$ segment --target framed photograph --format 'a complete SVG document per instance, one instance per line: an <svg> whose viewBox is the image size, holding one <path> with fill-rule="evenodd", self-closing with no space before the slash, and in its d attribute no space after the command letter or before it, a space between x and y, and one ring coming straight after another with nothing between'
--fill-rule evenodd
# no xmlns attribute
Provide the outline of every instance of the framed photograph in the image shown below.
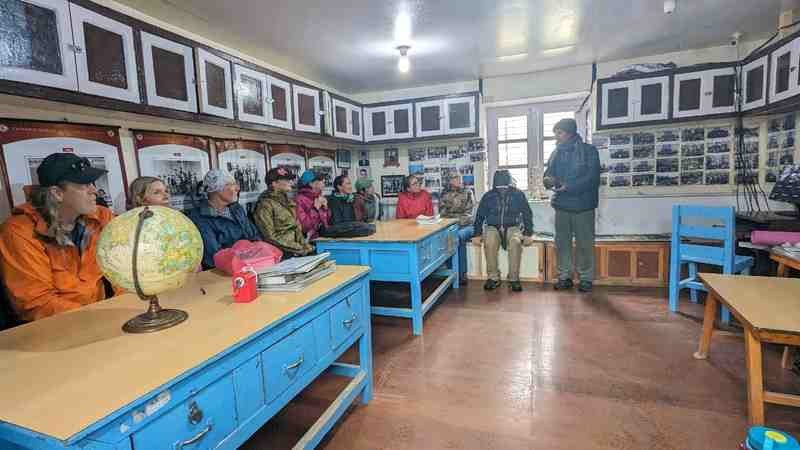
<svg viewBox="0 0 800 450"><path fill-rule="evenodd" d="M409 173L410 175L417 174L424 174L425 170L424 165L415 163L416 164L409 164Z"/></svg>
<svg viewBox="0 0 800 450"><path fill-rule="evenodd" d="M656 162L656 172L661 173L671 173L679 171L679 158L666 158L664 159L658 159Z"/></svg>
<svg viewBox="0 0 800 450"><path fill-rule="evenodd" d="M485 149L485 143L484 139L480 138L478 139L473 139L469 141L468 140L467 149L469 153L479 152L483 152Z"/></svg>
<svg viewBox="0 0 800 450"><path fill-rule="evenodd" d="M679 175L656 175L656 181L655 179L656 186L679 186Z"/></svg>
<svg viewBox="0 0 800 450"><path fill-rule="evenodd" d="M609 187L631 187L631 176L612 176L609 183Z"/></svg>
<svg viewBox="0 0 800 450"><path fill-rule="evenodd" d="M286 144L269 144L269 156L270 168L283 167L295 176L295 178L299 177L307 168L307 161L305 148L296 145Z"/></svg>
<svg viewBox="0 0 800 450"><path fill-rule="evenodd" d="M631 170L631 166L630 162L616 162L618 163L613 163L609 165L609 173L629 173Z"/></svg>
<svg viewBox="0 0 800 450"><path fill-rule="evenodd" d="M715 154L713 155L707 155L706 159L705 170L725 170L730 169L730 158L728 154Z"/></svg>
<svg viewBox="0 0 800 450"><path fill-rule="evenodd" d="M336 152L337 167L342 168L351 168L351 151L346 149L338 149Z"/></svg>
<svg viewBox="0 0 800 450"><path fill-rule="evenodd" d="M637 175L632 175L632 186L636 187L643 186L651 186L654 184L655 176L654 174L641 174Z"/></svg>
<svg viewBox="0 0 800 450"><path fill-rule="evenodd" d="M634 173L638 173L651 172L655 171L655 161L651 160L641 160L639 161L634 161L632 170Z"/></svg>
<svg viewBox="0 0 800 450"><path fill-rule="evenodd" d="M403 191L403 184L405 177L404 175L382 175L381 178L381 195L384 197L397 197L399 193Z"/></svg>
<svg viewBox="0 0 800 450"><path fill-rule="evenodd" d="M436 147L429 147L427 151L427 160L443 160L447 159L447 146L438 146Z"/></svg>
<svg viewBox="0 0 800 450"><path fill-rule="evenodd" d="M788 131L783 134L782 147L783 148L787 148L794 147L795 143L795 132L793 131Z"/></svg>
<svg viewBox="0 0 800 450"><path fill-rule="evenodd" d="M464 175L462 176L463 184L466 186L474 186L475 184L475 179L474 175Z"/></svg>
<svg viewBox="0 0 800 450"><path fill-rule="evenodd" d="M719 142L707 143L707 153L713 154L726 153L730 153L730 141L717 141Z"/></svg>
<svg viewBox="0 0 800 450"><path fill-rule="evenodd" d="M198 136L182 134L132 130L139 168L139 175L144 176L154 176L160 178L167 187L171 195L170 203L172 207L182 210L193 207L198 184L210 169L211 158L210 151L210 139Z"/></svg>
<svg viewBox="0 0 800 450"><path fill-rule="evenodd" d="M679 152L679 144L675 143L675 144L670 143L668 144L659 144L657 151L657 157L672 156L677 156Z"/></svg>
<svg viewBox="0 0 800 450"><path fill-rule="evenodd" d="M768 136L768 146L767 144L768 149L776 149L780 148L781 140L781 134L779 133L770 133Z"/></svg>
<svg viewBox="0 0 800 450"><path fill-rule="evenodd" d="M705 128L687 128L682 130L682 141L684 142L705 141Z"/></svg>
<svg viewBox="0 0 800 450"><path fill-rule="evenodd" d="M679 142L680 140L680 134L678 130L674 129L664 129L666 130L661 130L656 133L656 142L660 143Z"/></svg>
<svg viewBox="0 0 800 450"><path fill-rule="evenodd" d="M686 158L681 160L681 170L682 172L698 170L702 170L704 166L704 157L699 157L697 158Z"/></svg>
<svg viewBox="0 0 800 450"><path fill-rule="evenodd" d="M459 166L458 170L461 175L474 175L474 166L470 164L466 165L463 165Z"/></svg>
<svg viewBox="0 0 800 450"><path fill-rule="evenodd" d="M422 148L415 148L413 149L409 149L409 161L412 162L425 161L427 153L426 149Z"/></svg>
<svg viewBox="0 0 800 450"><path fill-rule="evenodd" d="M605 135L600 135L596 134L594 135L593 135L591 140L591 144L598 148L602 148L610 146L609 145L609 137Z"/></svg>
<svg viewBox="0 0 800 450"><path fill-rule="evenodd" d="M691 172L685 172L680 174L681 180L681 185L699 185L703 183L703 171L693 171Z"/></svg>
<svg viewBox="0 0 800 450"><path fill-rule="evenodd" d="M308 164L308 168L318 174L323 174L324 187L323 190L324 195L330 195L333 191L333 181L336 176L336 167L334 159L335 154L332 150L314 149L307 149Z"/></svg>
<svg viewBox="0 0 800 450"><path fill-rule="evenodd" d="M609 145L613 146L630 145L632 141L631 140L631 134L611 134L609 140L610 141Z"/></svg>
<svg viewBox="0 0 800 450"><path fill-rule="evenodd" d="M383 167L400 167L399 158L399 150L396 148L389 148L384 150L384 162Z"/></svg>
<svg viewBox="0 0 800 450"><path fill-rule="evenodd" d="M628 147L618 147L616 148L609 148L609 155L610 159L631 159L631 149Z"/></svg>
<svg viewBox="0 0 800 450"><path fill-rule="evenodd" d="M364 150L360 150L359 152L359 156L358 165L361 167L366 167L370 166L369 157L369 152Z"/></svg>
<svg viewBox="0 0 800 450"><path fill-rule="evenodd" d="M642 159L653 158L655 155L655 145L644 145L640 146L633 146L633 159Z"/></svg>
<svg viewBox="0 0 800 450"><path fill-rule="evenodd" d="M729 138L730 136L730 129L722 127L714 127L707 130L706 139L711 140Z"/></svg>
<svg viewBox="0 0 800 450"><path fill-rule="evenodd" d="M102 198L116 214L126 211L128 181L126 176L119 138L119 128L115 127L49 122L15 120L3 119L0 123L0 147L5 168L4 180L10 209L26 202L24 187L39 184L36 170L45 157L53 153L73 153L79 156L88 158L93 167L105 169L109 172L97 180L95 184L98 190L98 197Z"/></svg>
<svg viewBox="0 0 800 450"><path fill-rule="evenodd" d="M448 160L452 161L461 160L465 159L467 154L466 147L463 145L459 145L448 148Z"/></svg>
<svg viewBox="0 0 800 450"><path fill-rule="evenodd" d="M705 143L692 143L688 144L681 144L681 155L684 157L700 156L704 155L705 151Z"/></svg>
<svg viewBox="0 0 800 450"><path fill-rule="evenodd" d="M470 162L481 162L485 160L486 156L486 154L482 152L479 152L475 153L470 153Z"/></svg>
<svg viewBox="0 0 800 450"><path fill-rule="evenodd" d="M238 140L214 140L218 161L218 167L229 172L237 181L240 187L239 202L245 206L255 202L261 193L266 189L267 155L266 144L262 142Z"/></svg>
<svg viewBox="0 0 800 450"><path fill-rule="evenodd" d="M642 132L644 133L637 133L633 135L633 145L646 145L655 143L655 133Z"/></svg>
<svg viewBox="0 0 800 450"><path fill-rule="evenodd" d="M726 185L730 183L730 172L726 171L722 171L718 172L705 172L705 185Z"/></svg>

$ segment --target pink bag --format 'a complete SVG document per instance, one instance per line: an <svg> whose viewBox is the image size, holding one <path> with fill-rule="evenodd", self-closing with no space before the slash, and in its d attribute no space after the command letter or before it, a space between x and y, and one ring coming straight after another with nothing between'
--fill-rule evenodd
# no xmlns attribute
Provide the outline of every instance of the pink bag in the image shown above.
<svg viewBox="0 0 800 450"><path fill-rule="evenodd" d="M274 246L265 242L257 241L239 240L232 247L218 251L213 257L216 268L223 271L228 274L239 272L245 267L249 266L258 271L271 266L279 262L283 255L281 250Z"/></svg>

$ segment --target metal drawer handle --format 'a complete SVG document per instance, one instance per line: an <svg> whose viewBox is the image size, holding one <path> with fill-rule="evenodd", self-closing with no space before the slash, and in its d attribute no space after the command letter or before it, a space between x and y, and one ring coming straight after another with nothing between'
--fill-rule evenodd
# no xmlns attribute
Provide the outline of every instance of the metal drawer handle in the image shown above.
<svg viewBox="0 0 800 450"><path fill-rule="evenodd" d="M357 319L358 315L354 313L351 318L352 319L344 320L343 319L343 324L347 329L351 328L353 324Z"/></svg>
<svg viewBox="0 0 800 450"><path fill-rule="evenodd" d="M206 427L193 437L187 440L175 444L175 450L183 450L184 446L188 446L193 444L201 440L207 434L212 430L212 425L210 422Z"/></svg>
<svg viewBox="0 0 800 450"><path fill-rule="evenodd" d="M297 368L304 362L304 358L302 354L299 359L296 362L286 366L284 370L285 371L287 372L293 370Z"/></svg>

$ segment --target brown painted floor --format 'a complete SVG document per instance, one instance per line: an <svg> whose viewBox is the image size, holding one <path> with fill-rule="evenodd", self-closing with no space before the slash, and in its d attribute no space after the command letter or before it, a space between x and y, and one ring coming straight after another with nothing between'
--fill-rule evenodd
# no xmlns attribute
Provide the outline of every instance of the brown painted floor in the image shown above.
<svg viewBox="0 0 800 450"><path fill-rule="evenodd" d="M523 293L512 293L505 285L493 293L485 293L477 280L462 289L448 292L426 318L423 337L412 337L408 320L373 317L373 342L375 395L371 404L353 407L319 446L327 450L430 449L619 449L736 450L746 430L745 362L743 340L735 336L715 336L708 361L693 360L702 321L702 307L683 300L680 314L668 313L664 290L596 287L592 296L555 292L548 286L528 284ZM290 449L346 384L343 378L326 375L312 385L244 445L245 450ZM780 368L778 347L765 348L766 386L774 390L800 394L800 377ZM767 405L767 424L800 435L800 409Z"/></svg>

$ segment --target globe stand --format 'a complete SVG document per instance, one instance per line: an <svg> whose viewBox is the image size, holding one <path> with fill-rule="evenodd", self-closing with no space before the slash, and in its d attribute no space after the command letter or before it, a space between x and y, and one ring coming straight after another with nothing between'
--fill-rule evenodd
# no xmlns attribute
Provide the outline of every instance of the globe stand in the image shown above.
<svg viewBox="0 0 800 450"><path fill-rule="evenodd" d="M134 287L140 299L149 302L149 306L147 311L127 321L122 328L126 333L147 333L154 332L166 329L176 325L184 321L188 318L188 313L184 311L175 309L162 309L159 303L158 297L154 295L145 295L139 282L137 261L138 259L138 249L141 231L145 220L153 216L153 212L147 207L140 213L135 234L133 250L133 260L132 264Z"/></svg>

